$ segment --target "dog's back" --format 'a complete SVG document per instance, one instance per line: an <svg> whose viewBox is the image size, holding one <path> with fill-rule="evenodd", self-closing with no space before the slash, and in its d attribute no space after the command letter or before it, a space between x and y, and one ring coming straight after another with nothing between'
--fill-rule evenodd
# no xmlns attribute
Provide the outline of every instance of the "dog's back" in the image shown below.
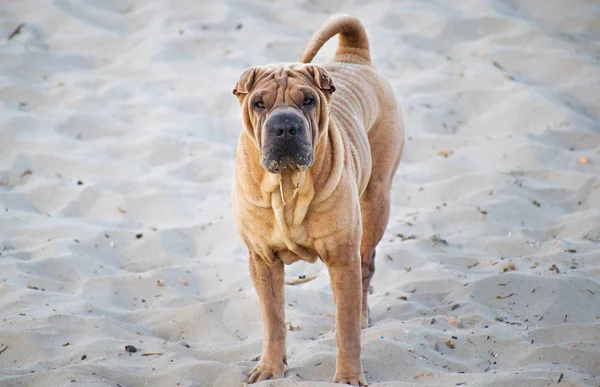
<svg viewBox="0 0 600 387"><path fill-rule="evenodd" d="M404 128L402 115L391 86L377 71L371 62L368 37L364 28L357 18L346 15L336 15L331 18L312 36L301 58L301 62L309 63L328 40L339 34L339 43L335 54L331 61L323 65L331 75L336 89L331 101L331 116L338 126L348 134L350 157L356 163L361 163L362 167L356 167L359 193L363 192L372 177L385 181L388 190L400 160L404 143ZM366 175L365 171L374 172L376 176ZM385 152L383 156L376 154L375 149L378 153Z"/></svg>

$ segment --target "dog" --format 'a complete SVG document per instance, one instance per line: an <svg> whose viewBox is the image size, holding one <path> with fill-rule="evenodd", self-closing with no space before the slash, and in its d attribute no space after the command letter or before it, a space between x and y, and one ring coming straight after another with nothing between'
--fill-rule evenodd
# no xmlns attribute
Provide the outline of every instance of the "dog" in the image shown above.
<svg viewBox="0 0 600 387"><path fill-rule="evenodd" d="M288 63L251 67L243 72L232 93L237 96L242 112L242 128L237 142L233 196L233 209L238 230L248 249L250 274L260 300L265 335L260 362L250 373L249 383L283 377L286 364L286 328L284 312L284 266L302 260L313 263L320 258L327 266L336 309L335 329L336 349L336 367L333 382L366 387L360 356L360 333L370 322L367 295L375 267L375 249L386 229L390 211L390 189L404 148L404 127L402 115L391 86L372 66L367 34L359 20L346 14L331 18L313 35L299 63ZM323 44L339 33L339 41L336 53L330 62L320 65L310 63Z"/></svg>

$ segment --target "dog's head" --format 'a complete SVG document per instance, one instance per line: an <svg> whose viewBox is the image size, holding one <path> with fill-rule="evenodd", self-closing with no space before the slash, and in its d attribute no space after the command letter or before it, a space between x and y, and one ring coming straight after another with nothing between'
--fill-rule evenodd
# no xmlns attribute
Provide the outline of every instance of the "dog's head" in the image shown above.
<svg viewBox="0 0 600 387"><path fill-rule="evenodd" d="M270 173L279 173L285 168L291 168L297 171L303 171L310 167L314 161L315 146L327 127L331 95L335 90L331 77L323 67L311 64L286 64L248 68L241 76L233 92L238 98L243 111L244 129L248 131L261 154L260 165Z"/></svg>

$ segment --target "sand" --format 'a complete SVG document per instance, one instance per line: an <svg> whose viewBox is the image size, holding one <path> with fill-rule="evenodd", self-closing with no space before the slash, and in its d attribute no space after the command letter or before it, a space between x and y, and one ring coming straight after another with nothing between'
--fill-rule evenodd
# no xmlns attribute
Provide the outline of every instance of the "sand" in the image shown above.
<svg viewBox="0 0 600 387"><path fill-rule="evenodd" d="M303 1L141 1L92 0L20 1L0 4L0 386L191 386L240 387L260 352L263 334L257 297L247 273L246 251L234 228L230 201L235 143L240 128L239 109L231 91L242 70L251 65L297 60L310 36L331 13L344 12L361 17L371 38L373 62L392 84L405 112L408 141L393 189L393 209L387 232L379 248L371 302L373 325L362 332L363 363L370 386L599 386L600 378L600 5L593 1ZM335 360L333 302L324 264L298 264L287 268L287 279L316 275L313 281L286 287L289 366L284 380L262 382L256 386L331 386ZM316 60L323 62L332 54L336 43L329 43ZM124 346L133 345L138 352L127 352Z"/></svg>

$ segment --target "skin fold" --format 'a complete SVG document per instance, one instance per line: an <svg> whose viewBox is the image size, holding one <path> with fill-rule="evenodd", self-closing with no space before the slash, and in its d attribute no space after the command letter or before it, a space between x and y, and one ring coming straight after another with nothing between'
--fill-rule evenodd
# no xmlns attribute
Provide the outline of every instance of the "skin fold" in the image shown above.
<svg viewBox="0 0 600 387"><path fill-rule="evenodd" d="M375 268L375 248L383 236L389 217L391 183L401 158L404 142L404 127L401 113L390 85L379 75L371 63L366 33L357 19L342 15L332 18L314 35L302 57L303 62L251 67L242 74L234 90L242 110L242 128L237 144L233 206L238 230L249 250L249 270L260 301L264 328L264 343L260 363L251 371L249 383L283 377L285 366L286 328L284 310L284 266L300 260L311 262L321 259L327 266L336 307L336 369L333 382L366 387L360 356L360 330L369 324L367 293ZM323 44L338 33L340 38L337 52L331 61L323 65L309 63Z"/></svg>

